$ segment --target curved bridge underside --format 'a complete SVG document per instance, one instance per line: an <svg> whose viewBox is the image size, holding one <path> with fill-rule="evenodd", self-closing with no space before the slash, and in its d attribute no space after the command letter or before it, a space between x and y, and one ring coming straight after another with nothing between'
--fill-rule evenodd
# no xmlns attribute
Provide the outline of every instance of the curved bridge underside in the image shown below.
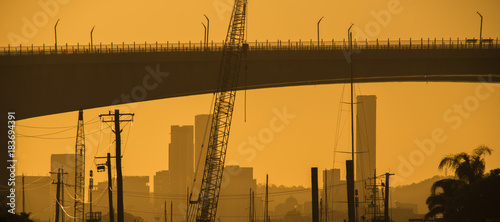
<svg viewBox="0 0 500 222"><path fill-rule="evenodd" d="M3 78L1 83L2 105L6 111L15 111L18 119L22 119L70 111L134 102L208 93L214 90L220 64L221 52L149 52L139 53L85 54L0 56L0 68ZM355 82L430 81L465 82L479 82L483 81L500 82L500 49L418 49L368 49L353 52L352 68ZM326 84L347 82L349 66L348 59L349 52L341 50L270 50L268 51L250 51L242 63L239 85L241 89L251 89L312 84Z"/></svg>

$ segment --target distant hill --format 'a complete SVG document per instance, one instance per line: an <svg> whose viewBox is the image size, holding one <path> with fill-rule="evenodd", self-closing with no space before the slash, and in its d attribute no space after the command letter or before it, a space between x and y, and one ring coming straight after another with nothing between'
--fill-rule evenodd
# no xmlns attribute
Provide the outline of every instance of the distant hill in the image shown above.
<svg viewBox="0 0 500 222"><path fill-rule="evenodd" d="M391 193L392 197L391 198L392 203L392 207L396 208L397 207L395 203L396 201L402 204L417 204L417 212L414 213L423 214L428 212L427 206L425 202L427 198L430 194L430 190L434 182L443 179L451 177L438 176L434 176L434 177L427 179L417 183L414 183L409 185L399 186L392 188Z"/></svg>

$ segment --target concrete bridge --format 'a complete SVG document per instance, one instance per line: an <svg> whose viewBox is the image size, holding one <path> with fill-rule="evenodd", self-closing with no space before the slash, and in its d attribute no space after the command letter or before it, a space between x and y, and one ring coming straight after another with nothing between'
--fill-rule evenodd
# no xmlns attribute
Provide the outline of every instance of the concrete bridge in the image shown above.
<svg viewBox="0 0 500 222"><path fill-rule="evenodd" d="M17 118L21 119L83 109L133 102L207 93L214 91L222 53L222 43L168 43L163 43L76 45L40 46L10 46L0 48L0 69L3 76L0 89L2 96L1 104L5 111L16 111ZM497 40L484 41L481 45L474 41L462 39L434 39L355 41L352 53L352 68L355 82L428 81L477 82L489 79L493 82L500 83L500 48ZM317 84L343 83L349 80L350 53L344 42L331 40L318 42L308 41L299 41L251 42L249 50L242 63L239 88L255 89L260 88Z"/></svg>

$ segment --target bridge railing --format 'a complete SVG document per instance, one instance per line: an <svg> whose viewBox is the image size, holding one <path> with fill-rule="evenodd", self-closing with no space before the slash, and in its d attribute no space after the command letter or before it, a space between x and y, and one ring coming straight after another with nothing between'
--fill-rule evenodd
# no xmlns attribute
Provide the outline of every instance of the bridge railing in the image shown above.
<svg viewBox="0 0 500 222"><path fill-rule="evenodd" d="M197 42L180 43L182 42L148 43L149 42L128 44L122 43L99 44L75 45L45 45L40 46L26 45L0 47L0 55L6 56L29 55L75 54L88 54L92 53L101 54L126 53L191 52L219 52L223 50L224 42L212 42L209 43ZM428 49L499 49L498 38L494 39L482 39L481 43L476 39L443 39L445 38L438 39L422 39L415 39L403 40L399 39L353 40L353 49L363 50L392 49L413 49L417 50ZM281 50L285 51L294 50L343 50L347 49L348 45L346 40L336 41L333 39L330 41L298 41L282 40L259 42L248 42L250 51L272 51Z"/></svg>

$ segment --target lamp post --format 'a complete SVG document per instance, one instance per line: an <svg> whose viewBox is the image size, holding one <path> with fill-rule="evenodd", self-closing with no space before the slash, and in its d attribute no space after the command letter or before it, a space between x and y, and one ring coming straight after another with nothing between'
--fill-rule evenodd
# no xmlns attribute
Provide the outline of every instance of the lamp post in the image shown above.
<svg viewBox="0 0 500 222"><path fill-rule="evenodd" d="M93 52L93 33L95 26L95 24L91 30L90 34L91 46L91 50L89 51Z"/></svg>
<svg viewBox="0 0 500 222"><path fill-rule="evenodd" d="M206 44L207 36L207 29L204 23L202 21L202 24L204 28L204 36L203 43L203 47L206 51L206 46L207 42Z"/></svg>
<svg viewBox="0 0 500 222"><path fill-rule="evenodd" d="M320 23L324 17L321 17L317 23L317 33L318 45L318 49L320 45Z"/></svg>
<svg viewBox="0 0 500 222"><path fill-rule="evenodd" d="M480 30L479 45L481 49L482 43L482 27L483 21L483 17L477 10L477 14L481 17Z"/></svg>
<svg viewBox="0 0 500 222"><path fill-rule="evenodd" d="M60 19L59 18L56 22L55 27L54 25L55 39L55 52L57 55L57 26Z"/></svg>
<svg viewBox="0 0 500 222"><path fill-rule="evenodd" d="M352 156L352 160L349 162L346 161L346 168L347 174L346 178L347 184L348 214L349 222L352 222L356 220L355 213L355 206L354 199L355 201L354 192L354 184L355 182L353 174L354 174L353 170L354 162L354 138L353 115L353 88L352 59L352 32L350 31L353 25L352 23L348 30L349 57L349 64L350 84L351 94L350 98L351 114L351 136ZM348 175L350 170L350 176Z"/></svg>
<svg viewBox="0 0 500 222"><path fill-rule="evenodd" d="M207 26L206 30L207 28L206 35L206 43L208 49L209 35L209 24L210 22L208 17L204 14L204 16L207 20Z"/></svg>

